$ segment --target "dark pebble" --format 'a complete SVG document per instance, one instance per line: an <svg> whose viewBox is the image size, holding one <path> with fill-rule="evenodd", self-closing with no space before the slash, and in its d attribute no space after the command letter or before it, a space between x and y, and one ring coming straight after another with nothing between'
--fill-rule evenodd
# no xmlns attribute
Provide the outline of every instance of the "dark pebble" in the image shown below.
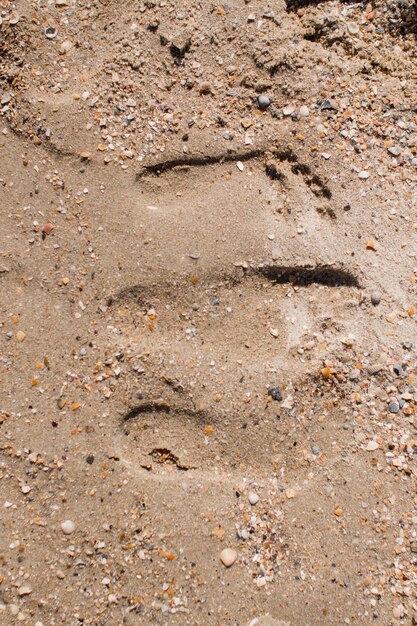
<svg viewBox="0 0 417 626"><path fill-rule="evenodd" d="M94 463L94 457L93 455L89 455L88 457L87 455L86 462L91 465Z"/></svg>
<svg viewBox="0 0 417 626"><path fill-rule="evenodd" d="M333 110L334 108L330 100L327 99L323 101L320 108L322 111L327 110Z"/></svg>
<svg viewBox="0 0 417 626"><path fill-rule="evenodd" d="M281 401L283 398L281 390L279 387L273 387L268 389L268 395L272 397L273 400L277 401Z"/></svg>

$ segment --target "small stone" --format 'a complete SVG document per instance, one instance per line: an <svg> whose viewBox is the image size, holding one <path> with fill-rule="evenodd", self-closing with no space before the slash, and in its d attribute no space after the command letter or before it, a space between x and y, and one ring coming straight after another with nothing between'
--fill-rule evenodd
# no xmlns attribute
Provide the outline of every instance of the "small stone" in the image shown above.
<svg viewBox="0 0 417 626"><path fill-rule="evenodd" d="M361 179L368 179L370 175L370 172L365 170L363 170L358 173L358 177Z"/></svg>
<svg viewBox="0 0 417 626"><path fill-rule="evenodd" d="M12 99L12 94L8 93L5 93L1 98L0 103L1 105L5 105L9 103Z"/></svg>
<svg viewBox="0 0 417 626"><path fill-rule="evenodd" d="M259 497L256 493L252 492L248 494L248 499L251 505L256 505L259 501L260 498Z"/></svg>
<svg viewBox="0 0 417 626"><path fill-rule="evenodd" d="M201 95L205 95L212 94L212 88L210 83L206 82L202 82L199 87L199 91Z"/></svg>
<svg viewBox="0 0 417 626"><path fill-rule="evenodd" d="M290 395L286 397L281 406L286 409L291 410L294 406L294 401L293 396Z"/></svg>
<svg viewBox="0 0 417 626"><path fill-rule="evenodd" d="M21 488L22 493L27 494L31 491L31 487L28 485L23 485Z"/></svg>
<svg viewBox="0 0 417 626"><path fill-rule="evenodd" d="M326 99L322 102L320 109L323 111L326 110L330 110L334 109L334 107L330 100Z"/></svg>
<svg viewBox="0 0 417 626"><path fill-rule="evenodd" d="M281 389L278 387L272 387L268 389L268 396L272 397L273 400L278 401L282 401L283 398Z"/></svg>
<svg viewBox="0 0 417 626"><path fill-rule="evenodd" d="M52 231L54 227L53 224L49 223L48 223L44 225L42 229L42 234L45 235L49 235Z"/></svg>
<svg viewBox="0 0 417 626"><path fill-rule="evenodd" d="M29 595L32 593L32 589L28 586L23 586L18 589L18 595L22 597L23 596Z"/></svg>
<svg viewBox="0 0 417 626"><path fill-rule="evenodd" d="M392 147L388 148L388 152L394 156L398 156L401 154L402 150L402 148L401 147L397 145L398 146L390 146Z"/></svg>
<svg viewBox="0 0 417 626"><path fill-rule="evenodd" d="M347 25L347 29L350 34L352 35L356 35L358 34L360 29L358 24L354 22L349 22Z"/></svg>
<svg viewBox="0 0 417 626"><path fill-rule="evenodd" d="M366 450L369 451L374 451L378 449L379 447L378 443L376 441L372 440L367 444Z"/></svg>
<svg viewBox="0 0 417 626"><path fill-rule="evenodd" d="M296 494L295 490L291 488L287 488L285 491L285 496L286 494L287 499L291 499L295 498Z"/></svg>
<svg viewBox="0 0 417 626"><path fill-rule="evenodd" d="M372 305L375 306L379 305L381 301L381 296L380 292L376 291L372 291L374 292L371 292L370 297Z"/></svg>
<svg viewBox="0 0 417 626"><path fill-rule="evenodd" d="M172 55L178 58L182 58L189 50L191 46L191 38L183 35L178 35L172 39L171 43L170 48Z"/></svg>
<svg viewBox="0 0 417 626"><path fill-rule="evenodd" d="M249 622L248 626L290 626L288 622L281 621L276 619L267 614L267 615L256 617Z"/></svg>
<svg viewBox="0 0 417 626"><path fill-rule="evenodd" d="M19 330L16 334L16 340L19 342L23 342L25 339L26 335L23 331Z"/></svg>
<svg viewBox="0 0 417 626"><path fill-rule="evenodd" d="M278 329L274 328L270 328L270 333L273 337L278 338L279 334L279 333Z"/></svg>
<svg viewBox="0 0 417 626"><path fill-rule="evenodd" d="M68 535L72 534L75 530L76 526L74 522L70 520L66 520L61 524L61 528L64 534Z"/></svg>
<svg viewBox="0 0 417 626"><path fill-rule="evenodd" d="M226 548L221 552L220 557L220 559L224 566L228 568L232 566L236 560L237 558L237 552L234 550L230 548Z"/></svg>
<svg viewBox="0 0 417 626"><path fill-rule="evenodd" d="M303 104L300 108L300 114L302 117L306 117L310 115L308 114L310 113L308 107L304 105Z"/></svg>
<svg viewBox="0 0 417 626"><path fill-rule="evenodd" d="M241 161L237 161L236 165L239 170L242 171L244 170L244 166L242 162Z"/></svg>
<svg viewBox="0 0 417 626"><path fill-rule="evenodd" d="M398 402L394 401L390 403L388 409L390 413L395 414L399 412L400 408Z"/></svg>
<svg viewBox="0 0 417 626"><path fill-rule="evenodd" d="M62 55L64 55L71 51L74 46L74 45L71 41L67 40L66 40L60 45L59 52Z"/></svg>
<svg viewBox="0 0 417 626"><path fill-rule="evenodd" d="M60 410L61 410L65 407L66 403L66 399L62 397L61 397L57 399L57 405Z"/></svg>
<svg viewBox="0 0 417 626"><path fill-rule="evenodd" d="M264 94L260 94L257 99L259 108L263 110L267 109L271 103L271 101L268 95Z"/></svg>
<svg viewBox="0 0 417 626"><path fill-rule="evenodd" d="M399 365L394 365L393 368L393 372L394 372L396 376L400 377L403 376L403 370L401 366Z"/></svg>
<svg viewBox="0 0 417 626"><path fill-rule="evenodd" d="M57 29L51 26L50 26L45 29L45 35L48 39L52 39L56 38L57 34Z"/></svg>
<svg viewBox="0 0 417 626"><path fill-rule="evenodd" d="M311 451L313 455L317 456L321 454L321 451L319 447L315 445L314 445L312 446L311 447Z"/></svg>
<svg viewBox="0 0 417 626"><path fill-rule="evenodd" d="M16 13L15 13L11 15L9 21L9 25L15 25L19 22L20 18L20 16Z"/></svg>
<svg viewBox="0 0 417 626"><path fill-rule="evenodd" d="M296 108L294 104L287 104L282 110L284 116L288 116L292 115L295 111Z"/></svg>

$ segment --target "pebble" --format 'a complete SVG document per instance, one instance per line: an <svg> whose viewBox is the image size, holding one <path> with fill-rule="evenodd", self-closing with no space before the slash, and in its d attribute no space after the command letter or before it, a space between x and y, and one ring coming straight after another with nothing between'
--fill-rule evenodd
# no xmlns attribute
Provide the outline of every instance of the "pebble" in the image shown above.
<svg viewBox="0 0 417 626"><path fill-rule="evenodd" d="M358 34L360 29L358 24L354 22L349 22L347 25L348 32L352 35L354 35Z"/></svg>
<svg viewBox="0 0 417 626"><path fill-rule="evenodd" d="M28 586L23 586L18 589L18 595L22 597L23 596L29 595L32 593L32 589Z"/></svg>
<svg viewBox="0 0 417 626"><path fill-rule="evenodd" d="M268 389L268 396L272 397L273 400L278 401L282 401L283 398L281 389L279 388L281 387L272 387Z"/></svg>
<svg viewBox="0 0 417 626"><path fill-rule="evenodd" d="M302 117L306 117L310 115L308 114L310 113L308 107L304 105L303 104L300 108L300 114Z"/></svg>
<svg viewBox="0 0 417 626"><path fill-rule="evenodd" d="M370 175L370 172L365 170L363 170L358 173L358 177L361 179L368 179Z"/></svg>
<svg viewBox="0 0 417 626"><path fill-rule="evenodd" d="M9 24L11 25L15 25L19 22L20 18L21 17L17 14L14 14L9 20Z"/></svg>
<svg viewBox="0 0 417 626"><path fill-rule="evenodd" d="M64 534L68 535L72 534L75 530L76 526L74 522L70 520L66 520L61 524L61 528Z"/></svg>
<svg viewBox="0 0 417 626"><path fill-rule="evenodd" d="M56 29L53 27L50 26L46 28L44 32L45 32L45 36L49 39L54 39L57 35L57 29Z"/></svg>
<svg viewBox="0 0 417 626"><path fill-rule="evenodd" d="M224 566L228 568L232 566L236 560L237 558L237 552L234 550L230 548L226 548L221 552L220 557L220 559Z"/></svg>
<svg viewBox="0 0 417 626"><path fill-rule="evenodd" d="M372 440L367 444L366 450L369 451L374 451L378 449L379 448L379 444L376 441Z"/></svg>
<svg viewBox="0 0 417 626"><path fill-rule="evenodd" d="M321 451L319 447L314 445L312 447L311 445L311 450L312 454L316 456L320 455Z"/></svg>
<svg viewBox="0 0 417 626"><path fill-rule="evenodd" d="M393 368L393 372L394 372L396 376L400 377L403 376L403 370L401 366L399 365L394 365Z"/></svg>
<svg viewBox="0 0 417 626"><path fill-rule="evenodd" d="M376 291L372 291L370 295L371 303L375 306L379 305L381 301L381 296L380 292Z"/></svg>
<svg viewBox="0 0 417 626"><path fill-rule="evenodd" d="M268 108L271 103L271 101L268 95L264 94L260 94L257 99L259 108L264 110Z"/></svg>
<svg viewBox="0 0 417 626"><path fill-rule="evenodd" d="M1 98L0 103L1 105L5 105L9 103L12 99L12 94L9 93L5 93Z"/></svg>
<svg viewBox="0 0 417 626"><path fill-rule="evenodd" d="M256 617L249 622L248 626L290 626L288 622L281 621L276 619L267 614L267 615Z"/></svg>
<svg viewBox="0 0 417 626"><path fill-rule="evenodd" d="M388 408L390 413L395 414L399 412L400 408L398 402L394 401L390 403Z"/></svg>
<svg viewBox="0 0 417 626"><path fill-rule="evenodd" d="M256 505L259 501L260 498L259 497L256 493L252 492L248 494L248 499L251 505Z"/></svg>
<svg viewBox="0 0 417 626"><path fill-rule="evenodd" d="M16 340L19 342L23 342L26 336L24 332L20 330L16 333Z"/></svg>
<svg viewBox="0 0 417 626"><path fill-rule="evenodd" d="M74 46L74 45L71 41L67 40L66 40L60 45L59 52L62 55L64 55L71 51Z"/></svg>
<svg viewBox="0 0 417 626"><path fill-rule="evenodd" d="M296 108L294 104L287 104L282 110L282 111L285 116L289 116L293 114L294 113Z"/></svg>
<svg viewBox="0 0 417 626"><path fill-rule="evenodd" d="M401 154L402 150L403 149L399 146L393 146L389 148L388 147L388 152L394 156L398 156Z"/></svg>
<svg viewBox="0 0 417 626"><path fill-rule="evenodd" d="M326 99L322 102L320 109L320 110L324 111L325 110L333 110L334 108L334 107L330 100Z"/></svg>

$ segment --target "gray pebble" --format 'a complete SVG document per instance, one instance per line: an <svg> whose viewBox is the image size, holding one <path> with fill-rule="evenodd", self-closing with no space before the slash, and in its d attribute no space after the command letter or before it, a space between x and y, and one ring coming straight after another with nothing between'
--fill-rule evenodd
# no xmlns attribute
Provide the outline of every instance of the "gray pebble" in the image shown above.
<svg viewBox="0 0 417 626"><path fill-rule="evenodd" d="M394 402L396 401L390 403L388 408L390 413L394 414L398 413L400 408L398 402Z"/></svg>
<svg viewBox="0 0 417 626"><path fill-rule="evenodd" d="M260 94L257 99L259 108L262 109L267 109L271 103L271 100L268 95L264 94Z"/></svg>
<svg viewBox="0 0 417 626"><path fill-rule="evenodd" d="M315 445L314 445L312 446L311 447L311 451L313 455L317 456L321 454L321 451L319 447Z"/></svg>

